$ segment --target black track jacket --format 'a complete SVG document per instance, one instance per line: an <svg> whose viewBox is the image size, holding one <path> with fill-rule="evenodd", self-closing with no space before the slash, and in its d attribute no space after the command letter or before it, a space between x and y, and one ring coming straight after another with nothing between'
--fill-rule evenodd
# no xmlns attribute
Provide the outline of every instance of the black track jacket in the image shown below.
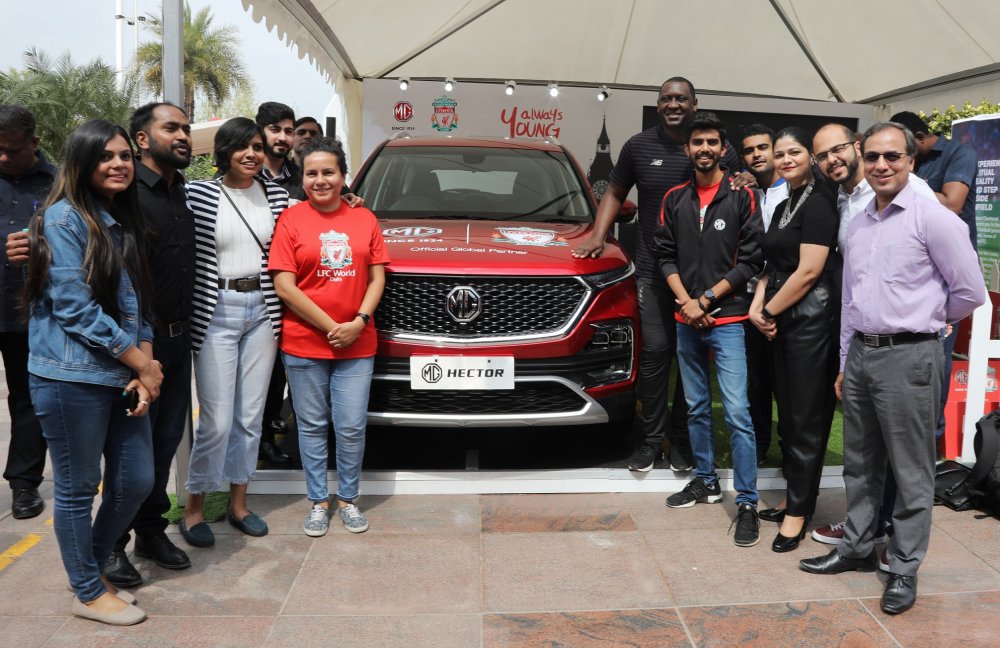
<svg viewBox="0 0 1000 648"><path fill-rule="evenodd" d="M725 277L732 286L733 291L717 301L715 308L721 308L715 319L744 318L749 310L749 297L744 287L748 280L759 273L763 266L763 252L760 246L762 235L762 219L757 197L752 189L746 187L736 192L730 189L730 174L726 171L717 192L706 212L703 230L699 231L700 202L694 178L667 191L662 200L658 226L654 234L653 251L664 278L677 272L690 296L695 299Z"/></svg>

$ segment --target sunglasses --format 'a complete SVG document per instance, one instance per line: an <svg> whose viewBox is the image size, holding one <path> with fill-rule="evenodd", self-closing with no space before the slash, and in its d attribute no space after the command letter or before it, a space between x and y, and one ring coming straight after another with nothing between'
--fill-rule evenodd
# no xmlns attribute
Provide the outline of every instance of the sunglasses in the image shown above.
<svg viewBox="0 0 1000 648"><path fill-rule="evenodd" d="M891 165L896 164L908 154L891 151L882 153L871 151L869 152L865 152L862 157L865 163L870 164L876 164L880 157L884 158L886 162Z"/></svg>

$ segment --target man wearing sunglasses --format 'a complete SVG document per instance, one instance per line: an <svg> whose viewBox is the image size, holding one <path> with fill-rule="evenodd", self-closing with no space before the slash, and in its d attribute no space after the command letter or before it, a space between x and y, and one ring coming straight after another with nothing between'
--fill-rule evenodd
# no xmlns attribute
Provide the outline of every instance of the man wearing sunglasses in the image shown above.
<svg viewBox="0 0 1000 648"><path fill-rule="evenodd" d="M914 135L901 124L880 121L866 131L860 143L865 177L876 196L849 225L845 235L841 330L841 371L834 386L844 410L844 475L848 513L843 541L827 555L800 561L801 570L819 574L875 570L878 558L873 543L888 461L898 486L892 523L895 531L887 544L890 572L881 601L883 612L896 615L910 609L916 601L917 571L927 551L931 526L936 448L933 431L937 418L944 357L937 333L946 322L962 319L987 300L983 277L965 225L936 200L917 195L908 178L917 149Z"/></svg>
<svg viewBox="0 0 1000 648"><path fill-rule="evenodd" d="M845 254L845 237L848 224L861 213L876 195L865 177L865 171L862 163L860 143L854 131L839 123L828 123L820 128L815 135L813 143L814 156L822 174L840 186L837 195L838 209L840 220L838 240L841 253ZM891 470L887 470L883 502L881 507L879 524L876 535L876 543L881 544L887 542L887 531L891 532L891 524L895 494L895 482ZM846 521L842 520L813 530L811 537L816 541L828 544L838 544L843 540ZM911 172L908 177L908 183L919 194L935 200L934 193L926 182ZM881 567L887 571L889 565L882 557Z"/></svg>

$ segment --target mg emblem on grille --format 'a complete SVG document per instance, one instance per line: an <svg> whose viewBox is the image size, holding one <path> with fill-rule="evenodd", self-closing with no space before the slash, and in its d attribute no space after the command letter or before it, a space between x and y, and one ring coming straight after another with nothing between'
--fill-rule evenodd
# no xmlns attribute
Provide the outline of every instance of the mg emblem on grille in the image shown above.
<svg viewBox="0 0 1000 648"><path fill-rule="evenodd" d="M438 364L433 362L427 364L422 368L421 373L422 378L428 383L436 383L440 381L443 375L442 367Z"/></svg>
<svg viewBox="0 0 1000 648"><path fill-rule="evenodd" d="M453 320L461 324L468 324L475 320L482 312L482 299L475 289L470 286L458 286L451 290L447 296L446 305L446 311Z"/></svg>

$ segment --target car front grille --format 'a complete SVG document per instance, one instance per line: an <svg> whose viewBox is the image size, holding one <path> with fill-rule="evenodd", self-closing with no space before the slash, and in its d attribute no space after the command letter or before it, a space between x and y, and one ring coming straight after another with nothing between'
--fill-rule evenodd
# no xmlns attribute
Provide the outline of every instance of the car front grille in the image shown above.
<svg viewBox="0 0 1000 648"><path fill-rule="evenodd" d="M430 337L460 339L505 338L554 334L569 326L590 292L581 281L572 277L535 278L525 277L439 276L394 274L390 273L382 300L376 314L376 323L381 333L394 337ZM448 311L449 294L458 286L470 286L479 297L481 312L471 321L464 323L455 321Z"/></svg>
<svg viewBox="0 0 1000 648"><path fill-rule="evenodd" d="M579 410L588 403L570 388L558 382L517 382L513 390L412 390L407 382L375 379L372 385L368 411L375 413L453 415L514 415L567 413Z"/></svg>

